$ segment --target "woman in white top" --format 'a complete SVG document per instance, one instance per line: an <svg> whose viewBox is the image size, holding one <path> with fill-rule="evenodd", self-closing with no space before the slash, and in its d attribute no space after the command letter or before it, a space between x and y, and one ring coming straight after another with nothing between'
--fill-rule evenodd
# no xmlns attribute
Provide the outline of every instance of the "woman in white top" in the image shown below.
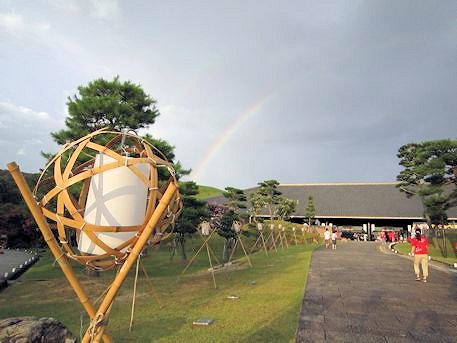
<svg viewBox="0 0 457 343"><path fill-rule="evenodd" d="M328 248L329 248L331 235L329 231L328 232L328 228L327 227L324 233L325 247Z"/></svg>

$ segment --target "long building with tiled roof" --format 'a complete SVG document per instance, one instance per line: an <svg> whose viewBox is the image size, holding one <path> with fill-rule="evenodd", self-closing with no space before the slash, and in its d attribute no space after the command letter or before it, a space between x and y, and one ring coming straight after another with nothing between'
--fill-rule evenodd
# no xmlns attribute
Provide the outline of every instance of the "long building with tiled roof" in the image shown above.
<svg viewBox="0 0 457 343"><path fill-rule="evenodd" d="M298 200L298 204L291 218L297 221L303 221L305 217L305 210L309 196L312 196L316 212L316 219L337 223L359 225L369 222L379 225L396 225L405 226L413 222L423 221L423 207L420 198L416 196L409 197L397 187L398 182L379 182L377 183L315 183L293 184L282 184L277 188L286 198ZM457 208L453 207L448 212L449 220L457 220ZM224 197L209 199L209 202L224 203ZM247 196L256 191L258 187L245 190ZM264 211L263 216L268 215Z"/></svg>

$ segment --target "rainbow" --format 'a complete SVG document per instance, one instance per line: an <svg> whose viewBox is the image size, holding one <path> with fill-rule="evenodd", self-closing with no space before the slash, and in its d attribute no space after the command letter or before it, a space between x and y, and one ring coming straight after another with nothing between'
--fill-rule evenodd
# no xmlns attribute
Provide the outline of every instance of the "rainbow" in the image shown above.
<svg viewBox="0 0 457 343"><path fill-rule="evenodd" d="M190 176L190 179L196 181L200 176L203 172L211 159L215 154L243 124L260 110L264 104L272 98L275 92L270 92L260 98L252 104L244 111L237 115L234 121L216 138L211 146L207 150L203 157L199 162L197 166Z"/></svg>

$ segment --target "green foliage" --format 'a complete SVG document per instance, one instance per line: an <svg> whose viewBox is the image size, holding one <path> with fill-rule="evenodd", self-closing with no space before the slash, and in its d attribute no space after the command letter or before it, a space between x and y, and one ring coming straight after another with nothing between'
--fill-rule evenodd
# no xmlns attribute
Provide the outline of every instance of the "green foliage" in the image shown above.
<svg viewBox="0 0 457 343"><path fill-rule="evenodd" d="M278 189L279 183L277 180L267 180L257 184L260 186L257 192L261 196L269 211L271 221L273 218L273 209L274 205L278 204L281 193Z"/></svg>
<svg viewBox="0 0 457 343"><path fill-rule="evenodd" d="M261 210L266 204L265 198L260 194L256 192L251 194L249 199L250 203L249 214L254 220L255 221L257 216Z"/></svg>
<svg viewBox="0 0 457 343"><path fill-rule="evenodd" d="M237 213L239 209L243 209L247 208L245 203L247 198L246 197L243 190L232 187L227 187L226 186L224 194L223 192L224 197L227 199L227 204L226 204L229 209Z"/></svg>
<svg viewBox="0 0 457 343"><path fill-rule="evenodd" d="M424 216L429 224L443 224L447 222L447 216L446 211L450 208L457 205L457 140L446 139L417 143L411 143L401 146L397 155L400 159L399 164L404 168L397 177L399 184L400 190L406 192L409 196L414 195L421 197L424 207Z"/></svg>
<svg viewBox="0 0 457 343"><path fill-rule="evenodd" d="M144 92L141 86L133 84L129 81L121 82L117 76L111 82L100 78L91 82L86 86L82 86L78 87L78 94L68 98L67 104L68 108L68 115L65 121L66 128L52 134L52 136L58 144L63 144L68 140L72 141L104 127L108 127L113 130L119 131L123 128L129 128L134 130L146 127L154 122L159 113L156 107L156 101Z"/></svg>
<svg viewBox="0 0 457 343"><path fill-rule="evenodd" d="M202 220L206 219L209 215L205 201L199 200L195 197L198 193L198 187L195 182L191 181L187 182L180 182L179 188L184 207L182 212L180 216L177 221L175 231L183 234L188 233L190 234L195 232L198 225Z"/></svg>
<svg viewBox="0 0 457 343"><path fill-rule="evenodd" d="M298 201L281 196L279 196L278 199L278 204L276 205L275 212L279 219L281 220L285 220L289 218L295 210L298 203Z"/></svg>
<svg viewBox="0 0 457 343"><path fill-rule="evenodd" d="M238 220L238 217L236 213L232 210L226 210L221 219L220 224L217 231L219 235L227 239L235 238L236 236L235 232L232 229L232 225L235 220Z"/></svg>
<svg viewBox="0 0 457 343"><path fill-rule="evenodd" d="M219 189L212 187L200 185L198 187L198 193L196 196L196 198L201 200L206 199L213 197L216 197L222 195L223 191Z"/></svg>
<svg viewBox="0 0 457 343"><path fill-rule="evenodd" d="M309 226L311 223L311 222L315 217L316 212L314 204L313 197L310 195L308 198L307 207L306 205L305 212L305 217L307 218L308 222Z"/></svg>
<svg viewBox="0 0 457 343"><path fill-rule="evenodd" d="M167 161L172 161L175 159L175 155L174 151L175 147L171 145L166 141L162 139L158 138L154 138L153 136L148 133L141 137L143 138L156 148L156 151L159 157L165 157Z"/></svg>
<svg viewBox="0 0 457 343"><path fill-rule="evenodd" d="M4 170L0 170L0 234L6 234L8 238L8 246L14 248L27 248L42 245L41 235L37 232L35 223L26 205L23 200L17 187L8 171ZM36 182L37 175L25 173L24 176L30 187Z"/></svg>
<svg viewBox="0 0 457 343"><path fill-rule="evenodd" d="M199 200L195 197L198 193L198 187L195 182L181 182L179 188L183 204L183 209L175 224L176 239L180 246L181 250L182 259L186 261L187 257L185 247L186 237L191 235L196 232L196 230L201 221L209 217L209 213L205 201Z"/></svg>

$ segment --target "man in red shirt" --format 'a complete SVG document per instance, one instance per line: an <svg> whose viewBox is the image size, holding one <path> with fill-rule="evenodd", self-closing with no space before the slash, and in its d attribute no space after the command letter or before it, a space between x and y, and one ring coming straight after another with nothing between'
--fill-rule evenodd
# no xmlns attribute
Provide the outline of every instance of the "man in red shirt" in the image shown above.
<svg viewBox="0 0 457 343"><path fill-rule="evenodd" d="M414 256L414 269L416 277L416 281L421 281L420 274L420 270L419 265L421 265L422 269L423 278L423 282L427 282L428 274L428 241L426 237L421 235L421 231L418 227L415 232L415 236L411 240L411 255Z"/></svg>

